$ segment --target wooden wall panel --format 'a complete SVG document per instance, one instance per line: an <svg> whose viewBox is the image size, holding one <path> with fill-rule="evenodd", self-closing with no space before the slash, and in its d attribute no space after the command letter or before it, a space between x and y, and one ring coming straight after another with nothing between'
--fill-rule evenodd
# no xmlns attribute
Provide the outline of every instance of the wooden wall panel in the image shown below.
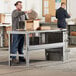
<svg viewBox="0 0 76 76"><path fill-rule="evenodd" d="M67 0L61 0L61 2L63 2L67 3Z"/></svg>
<svg viewBox="0 0 76 76"><path fill-rule="evenodd" d="M51 16L55 16L55 0L49 0L49 5L50 5L49 9Z"/></svg>

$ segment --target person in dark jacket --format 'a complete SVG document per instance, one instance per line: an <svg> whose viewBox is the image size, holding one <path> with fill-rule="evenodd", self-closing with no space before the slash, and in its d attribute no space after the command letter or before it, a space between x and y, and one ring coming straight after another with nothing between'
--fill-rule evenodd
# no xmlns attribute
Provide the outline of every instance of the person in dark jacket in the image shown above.
<svg viewBox="0 0 76 76"><path fill-rule="evenodd" d="M61 6L60 8L56 10L56 17L58 20L57 19L57 24L58 28L65 29L67 24L66 22L66 18L70 18L70 16L65 9L66 6L64 2L63 3L62 1Z"/></svg>

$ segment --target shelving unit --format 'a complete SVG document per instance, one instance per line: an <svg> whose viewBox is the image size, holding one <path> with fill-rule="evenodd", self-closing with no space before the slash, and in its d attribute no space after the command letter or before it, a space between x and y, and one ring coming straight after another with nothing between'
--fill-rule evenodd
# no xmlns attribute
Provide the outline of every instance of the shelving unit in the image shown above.
<svg viewBox="0 0 76 76"><path fill-rule="evenodd" d="M74 25L68 25L67 30L68 28L68 33L69 45L76 45L76 36L73 36L72 37L71 32L76 31L76 24Z"/></svg>

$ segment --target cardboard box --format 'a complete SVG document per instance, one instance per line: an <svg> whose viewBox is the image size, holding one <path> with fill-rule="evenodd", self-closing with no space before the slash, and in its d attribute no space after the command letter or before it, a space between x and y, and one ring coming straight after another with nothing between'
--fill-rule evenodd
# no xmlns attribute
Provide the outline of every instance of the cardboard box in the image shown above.
<svg viewBox="0 0 76 76"><path fill-rule="evenodd" d="M41 30L51 30L51 27L49 26L41 26Z"/></svg>
<svg viewBox="0 0 76 76"><path fill-rule="evenodd" d="M71 34L71 36L76 36L76 32L74 31L72 31Z"/></svg>
<svg viewBox="0 0 76 76"><path fill-rule="evenodd" d="M30 30L28 31L33 30L33 21L31 20L26 20L25 23L25 30Z"/></svg>
<svg viewBox="0 0 76 76"><path fill-rule="evenodd" d="M41 20L26 20L25 23L25 30L29 31L36 30L39 26L39 21Z"/></svg>
<svg viewBox="0 0 76 76"><path fill-rule="evenodd" d="M3 43L3 45L4 47L8 47L8 42L9 38L8 37L8 33L6 32L11 31L12 31L12 26L7 26L9 27L5 27L4 30L3 40L4 38Z"/></svg>
<svg viewBox="0 0 76 76"><path fill-rule="evenodd" d="M0 23L5 23L5 14L0 13Z"/></svg>
<svg viewBox="0 0 76 76"><path fill-rule="evenodd" d="M51 23L51 15L50 14L46 14L45 17L45 22Z"/></svg>

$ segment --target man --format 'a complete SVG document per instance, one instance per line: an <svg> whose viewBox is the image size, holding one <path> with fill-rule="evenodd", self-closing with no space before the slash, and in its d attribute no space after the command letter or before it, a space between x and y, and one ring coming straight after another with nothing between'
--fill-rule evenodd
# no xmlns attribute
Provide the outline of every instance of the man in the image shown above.
<svg viewBox="0 0 76 76"><path fill-rule="evenodd" d="M26 14L26 11L22 11L22 2L21 1L18 1L15 3L16 9L12 12L12 30L15 31L17 30L18 31L21 28L22 29L24 27L24 25L21 25L21 26L19 25L20 22L24 22L26 17L25 15ZM16 54L17 52L18 51L19 54L23 54L24 37L25 35L22 34L13 34L13 36L12 36L12 46L11 46L11 52L12 54ZM12 58L12 63L25 62L25 58L24 57L19 57L19 61L16 59L16 56L13 56L11 57ZM22 27L22 28L21 27Z"/></svg>
<svg viewBox="0 0 76 76"><path fill-rule="evenodd" d="M65 29L67 24L66 25L66 20L64 19L69 18L70 18L70 16L65 9L66 7L65 3L63 2L62 1L61 6L58 10L57 8L56 15L57 20L58 18L57 24L58 28L63 29Z"/></svg>

